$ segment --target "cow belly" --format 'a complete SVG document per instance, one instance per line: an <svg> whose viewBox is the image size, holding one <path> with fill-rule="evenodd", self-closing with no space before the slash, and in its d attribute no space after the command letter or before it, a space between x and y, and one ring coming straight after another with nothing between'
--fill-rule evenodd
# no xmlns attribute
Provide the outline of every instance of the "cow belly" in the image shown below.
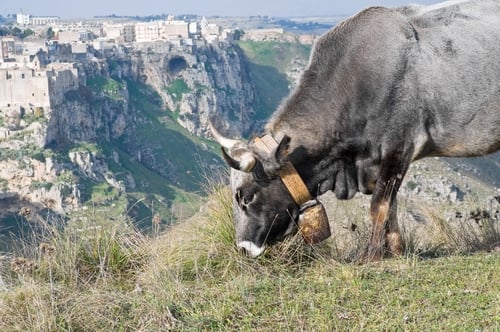
<svg viewBox="0 0 500 332"><path fill-rule="evenodd" d="M471 120L466 123L458 124L451 128L445 124L440 125L445 129L434 140L436 143L439 155L451 157L462 157L479 156L494 152L500 149L500 98L496 96L492 102L486 103L478 110L471 111L472 115Z"/></svg>

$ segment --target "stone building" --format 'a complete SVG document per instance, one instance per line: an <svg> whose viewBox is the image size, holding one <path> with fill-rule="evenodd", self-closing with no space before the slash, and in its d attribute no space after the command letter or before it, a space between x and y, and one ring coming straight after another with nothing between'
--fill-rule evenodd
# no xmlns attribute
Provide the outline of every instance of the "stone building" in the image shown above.
<svg viewBox="0 0 500 332"><path fill-rule="evenodd" d="M165 20L162 25L161 38L164 39L171 40L169 39L188 38L189 36L188 23L184 21L172 20Z"/></svg>
<svg viewBox="0 0 500 332"><path fill-rule="evenodd" d="M78 72L76 66L70 63L62 63L60 64L51 64L47 68L42 69L20 63L17 67L0 68L0 110L8 109L19 110L26 112L37 109L49 112L53 106L63 103L65 92L78 89Z"/></svg>
<svg viewBox="0 0 500 332"><path fill-rule="evenodd" d="M130 43L135 42L136 38L135 25L133 24L127 24L123 26L123 41L126 43Z"/></svg>
<svg viewBox="0 0 500 332"><path fill-rule="evenodd" d="M32 16L29 21L30 23L30 25L42 25L57 24L59 21L59 17L55 16L43 16L38 17L36 16Z"/></svg>
<svg viewBox="0 0 500 332"><path fill-rule="evenodd" d="M160 39L160 22L156 21L151 22L142 22L135 24L135 34L136 42L145 42L154 41Z"/></svg>
<svg viewBox="0 0 500 332"><path fill-rule="evenodd" d="M59 21L59 17L55 16L32 16L28 14L27 14L20 13L16 14L16 20L17 24L22 25L40 25L57 24Z"/></svg>
<svg viewBox="0 0 500 332"><path fill-rule="evenodd" d="M103 37L104 37L109 40L112 39L116 41L122 41L124 33L124 25L122 24L118 24L104 23L103 26Z"/></svg>
<svg viewBox="0 0 500 332"><path fill-rule="evenodd" d="M5 37L0 40L1 47L0 48L0 63L4 59L8 58L15 54L15 42L14 38L10 37Z"/></svg>

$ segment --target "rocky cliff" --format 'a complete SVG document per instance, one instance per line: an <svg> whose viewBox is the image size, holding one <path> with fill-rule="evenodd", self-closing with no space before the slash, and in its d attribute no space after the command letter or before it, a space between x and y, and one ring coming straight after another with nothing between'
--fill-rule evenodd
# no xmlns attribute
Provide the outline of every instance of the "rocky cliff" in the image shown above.
<svg viewBox="0 0 500 332"><path fill-rule="evenodd" d="M128 82L139 82L150 86L160 97L164 107L184 127L193 134L201 136L207 133L207 121L209 117L217 121L233 135L247 134L251 126L251 120L255 113L253 108L255 86L249 75L243 53L236 45L225 42L214 45L205 43L195 46L175 47L169 43L158 43L139 44L132 48L123 46L99 52L93 51L91 60L80 65L80 74L92 86L85 86L93 92L93 100L100 98L106 103L99 112L89 112L81 107L89 107L85 94L81 90L78 97L84 97L83 104L77 105L73 100L67 101L59 108L55 121L62 123L52 132L61 137L50 137L59 140L67 138L85 140L92 139L103 134L108 138L119 136L128 122L123 120L128 115L121 112L113 112L112 109L122 110L128 108L129 96ZM113 79L117 82L116 86L99 85L95 78ZM107 109L111 118L103 116L102 109ZM99 134L95 132L103 129L107 131ZM77 111L67 112L68 107ZM103 127L109 123L108 129Z"/></svg>
<svg viewBox="0 0 500 332"><path fill-rule="evenodd" d="M206 135L208 119L213 119L220 129L233 136L249 132L254 114L254 85L250 78L242 51L235 45L227 43L179 46L158 42L129 47L119 46L104 50L89 49L85 58L73 59L77 64L80 87L67 93L62 103L54 103L50 110L40 111L33 109L19 111L15 114L1 114L0 133L3 137L0 143L0 204L4 207L0 212L0 218L7 215L48 210L61 214L80 208L84 202L93 199L92 189L98 184L108 185L116 194L132 192L150 192L160 182L165 182L163 188L152 191L162 197L157 199L164 202L173 201L176 190L196 191L200 184L200 169L206 170L217 166L218 159L207 144L198 138Z"/></svg>

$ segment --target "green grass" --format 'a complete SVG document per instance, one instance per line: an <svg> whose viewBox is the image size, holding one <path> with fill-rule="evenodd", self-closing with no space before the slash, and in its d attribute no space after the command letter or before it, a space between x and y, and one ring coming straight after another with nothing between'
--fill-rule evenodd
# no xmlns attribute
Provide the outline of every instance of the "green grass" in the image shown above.
<svg viewBox="0 0 500 332"><path fill-rule="evenodd" d="M477 330L494 329L497 306L499 262L498 256L477 255L472 257L449 257L425 262L411 261L385 262L377 266L358 267L354 266L341 266L330 260L319 260L297 268L270 268L267 264L257 262L255 267L246 267L233 274L230 278L216 279L211 275L191 281L184 281L187 290L180 296L171 296L174 307L185 328L192 330L264 330L268 331L287 330L325 331L330 330ZM206 277L211 283L204 282Z"/></svg>
<svg viewBox="0 0 500 332"><path fill-rule="evenodd" d="M276 68L280 73L285 74L288 67L294 58L308 59L311 51L311 46L296 43L276 42L271 41L267 42L243 41L238 41L238 46L243 49L244 52L251 62L264 66Z"/></svg>
<svg viewBox="0 0 500 332"><path fill-rule="evenodd" d="M26 114L23 116L23 120L24 120L27 126L35 122L44 123L48 122L47 121L47 119L44 115L42 111L38 111L34 114ZM2 125L1 123L0 126Z"/></svg>
<svg viewBox="0 0 500 332"><path fill-rule="evenodd" d="M365 265L339 263L342 259L333 248L332 239L313 247L305 245L300 237L296 236L268 250L258 259L249 259L235 249L229 192L226 187L214 186L208 203L196 217L173 226L162 234L146 237L132 228L125 218L122 223L110 222L97 211L88 211L88 215L67 227L47 225L44 232L37 232L36 240L28 242L14 253L0 258L0 330L11 331L165 331L399 331L494 331L499 329L500 254L493 252L467 252L455 242L449 243L450 250L429 260L410 252L403 257Z"/></svg>
<svg viewBox="0 0 500 332"><path fill-rule="evenodd" d="M133 106L140 110L142 115L147 118L148 122L137 125L134 141L126 143L136 145L135 150L143 151L148 150L153 154L156 162L164 172L163 176L171 184L187 191L198 191L201 185L200 180L200 175L209 164L213 164L215 160L220 160L214 143L195 136L179 125L173 118L172 112L161 108L161 99L146 86L135 82L128 81L127 83L130 93L130 101ZM156 181L151 183L155 185Z"/></svg>
<svg viewBox="0 0 500 332"><path fill-rule="evenodd" d="M123 97L121 93L124 88L123 83L116 80L110 77L106 77L98 75L87 79L87 86L94 92L103 94L104 96L109 98L115 101L122 101Z"/></svg>
<svg viewBox="0 0 500 332"><path fill-rule="evenodd" d="M264 120L269 118L279 105L282 100L289 92L289 87L290 83L286 76L286 72L294 58L308 59L311 47L293 43L263 42L245 41L239 41L238 45L244 52L249 61L248 66L252 79L255 83L256 93L256 101L254 106L256 110L256 120Z"/></svg>
<svg viewBox="0 0 500 332"><path fill-rule="evenodd" d="M267 66L258 65L250 62L249 67L252 73L252 77L255 83L256 89L256 98L254 107L256 111L255 120L265 120L269 118L278 107L282 100L288 95L289 91L288 87L289 83L286 77L278 72L275 68Z"/></svg>
<svg viewBox="0 0 500 332"><path fill-rule="evenodd" d="M69 152L86 152L97 155L102 156L102 150L98 145L97 143L91 142L78 142L76 145L70 148Z"/></svg>
<svg viewBox="0 0 500 332"><path fill-rule="evenodd" d="M181 78L180 78L170 82L172 83L168 86L164 89L171 95L172 95L173 100L177 102L182 100L182 96L183 94L187 94L191 92L191 90L187 85L185 81Z"/></svg>

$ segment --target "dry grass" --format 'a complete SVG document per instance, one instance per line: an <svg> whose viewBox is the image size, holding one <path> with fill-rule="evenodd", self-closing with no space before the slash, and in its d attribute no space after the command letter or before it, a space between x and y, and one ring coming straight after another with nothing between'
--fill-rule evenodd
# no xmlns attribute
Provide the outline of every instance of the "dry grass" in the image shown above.
<svg viewBox="0 0 500 332"><path fill-rule="evenodd" d="M403 223L404 236L411 245L404 257L363 266L351 263L361 250L368 230L362 216L348 210L349 220L340 228L335 226L332 238L319 245L307 246L298 235L270 249L257 259L246 258L235 248L229 191L223 186L213 184L209 202L197 216L173 226L163 234L149 238L137 231L127 222L113 224L94 215L88 217L89 222L65 228L48 225L12 254L0 259L0 331L161 331L170 330L195 331L288 330L292 331L329 330L343 331L358 330L495 330L499 328L500 255L494 252L499 240L498 224L473 223L466 227L457 223L450 226L433 209L428 212L427 235ZM356 230L350 229L349 224L357 224Z"/></svg>

